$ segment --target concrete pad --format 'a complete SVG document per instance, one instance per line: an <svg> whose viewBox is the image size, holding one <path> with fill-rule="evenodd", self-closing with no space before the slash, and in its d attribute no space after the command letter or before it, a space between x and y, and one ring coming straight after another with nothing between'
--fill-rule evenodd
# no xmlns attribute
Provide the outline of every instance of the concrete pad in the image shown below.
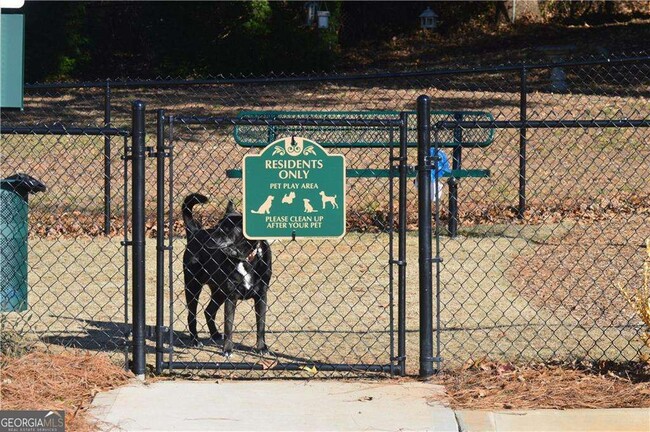
<svg viewBox="0 0 650 432"><path fill-rule="evenodd" d="M457 411L456 415L461 432L500 432L557 431L582 431L597 432L601 431L618 432L646 432L650 431L650 408L633 408L631 409L594 409L507 411L492 412L488 411Z"/></svg>
<svg viewBox="0 0 650 432"><path fill-rule="evenodd" d="M96 395L89 412L98 420L101 430L149 430L272 431L370 431L458 431L453 411L440 403L444 391L441 386L417 382L363 381L350 382L330 381L291 381L272 380L268 381L213 382L164 381L147 384L137 383Z"/></svg>

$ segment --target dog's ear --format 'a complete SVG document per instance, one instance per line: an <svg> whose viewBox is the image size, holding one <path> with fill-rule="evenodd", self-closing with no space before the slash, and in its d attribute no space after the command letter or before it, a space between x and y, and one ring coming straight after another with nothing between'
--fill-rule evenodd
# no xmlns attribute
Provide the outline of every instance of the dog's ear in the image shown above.
<svg viewBox="0 0 650 432"><path fill-rule="evenodd" d="M232 200L229 200L226 209L226 214L228 214L235 213L236 211L234 204Z"/></svg>

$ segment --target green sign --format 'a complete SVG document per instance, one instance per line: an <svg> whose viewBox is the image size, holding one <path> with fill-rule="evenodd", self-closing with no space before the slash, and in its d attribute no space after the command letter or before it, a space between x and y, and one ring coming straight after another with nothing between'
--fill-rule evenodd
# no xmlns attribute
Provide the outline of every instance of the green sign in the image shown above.
<svg viewBox="0 0 650 432"><path fill-rule="evenodd" d="M251 239L307 238L338 238L344 235L346 227L345 190L345 160L343 155L330 155L317 143L302 137L287 137L271 142L259 155L248 155L244 157L243 168L243 219L245 236Z"/></svg>
<svg viewBox="0 0 650 432"><path fill-rule="evenodd" d="M5 108L23 108L23 81L24 47L24 18L22 14L1 14L0 21L0 107Z"/></svg>

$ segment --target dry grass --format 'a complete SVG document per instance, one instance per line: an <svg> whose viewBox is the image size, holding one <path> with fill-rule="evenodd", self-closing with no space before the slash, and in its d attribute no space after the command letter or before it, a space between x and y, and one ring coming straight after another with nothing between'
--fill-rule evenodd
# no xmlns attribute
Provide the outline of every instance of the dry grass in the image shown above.
<svg viewBox="0 0 650 432"><path fill-rule="evenodd" d="M623 327L638 321L617 286L636 287L644 283L638 270L643 266L643 240L650 235L650 227L647 223L648 213L637 215L611 215L607 219L588 222L579 220L572 229L561 235L555 235L547 241L535 243L517 258L507 273L514 286L533 306L556 310L559 316L572 316L583 325L615 325Z"/></svg>
<svg viewBox="0 0 650 432"><path fill-rule="evenodd" d="M1 356L0 361L2 378L0 391L1 399L1 410L66 410L66 430L80 432L94 431L95 427L92 420L87 417L86 411L95 394L101 391L106 391L126 383L132 378L131 374L112 363L108 357L101 355L73 353L50 354L38 352L33 352L20 357Z"/></svg>
<svg viewBox="0 0 650 432"><path fill-rule="evenodd" d="M646 363L635 363L617 364L604 362L595 364L587 363L553 364L534 364L523 366L517 366L510 363L476 362L469 361L462 368L449 372L437 379L445 386L450 405L455 409L491 409L495 410L512 409L630 408L650 407L650 366Z"/></svg>

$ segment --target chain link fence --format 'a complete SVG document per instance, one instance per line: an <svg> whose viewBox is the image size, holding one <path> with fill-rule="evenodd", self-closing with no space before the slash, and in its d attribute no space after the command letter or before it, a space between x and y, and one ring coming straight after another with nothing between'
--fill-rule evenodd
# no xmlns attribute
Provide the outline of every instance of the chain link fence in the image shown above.
<svg viewBox="0 0 650 432"><path fill-rule="evenodd" d="M650 57L639 55L632 58L580 59L562 64L535 64L392 74L246 78L193 81L129 81L61 86L45 84L27 87L24 113L2 111L3 125L63 124L80 127L92 125L123 127L130 123L130 101L138 98L148 103L147 145L155 146L154 110L159 108L174 116L219 116L235 118L245 111L345 113L414 111L417 96L430 95L434 111L471 116L453 120L538 122L538 127L482 128L480 136L489 138L487 146L464 146L458 176L445 180L439 203L441 355L449 368L480 357L530 361L584 357L590 359L633 360L640 354L642 324L628 307L618 288L640 286L644 241L650 234L648 223L650 138L647 127L618 127L614 121L648 120L650 109ZM273 334L270 346L297 347L286 354L300 358L355 362L370 357L390 360L388 325L388 233L391 210L397 221L397 204L389 199L387 178L351 178L348 182L348 235L339 242L291 242L274 244L276 273L295 278L270 286L271 329L287 329ZM62 192L36 195L30 200L30 257L44 257L30 263L30 285L47 291L52 283L40 278L36 285L37 265L51 266L38 247L46 247L58 263L65 256L84 257L98 265L97 274L123 275L122 253L119 245L123 216L118 197L111 207L109 236L104 235L104 137L29 136L3 134L3 173L23 170ZM240 204L240 179L229 178L225 171L239 169L243 155L258 152L237 144L233 130L202 125L176 125L174 132L174 188L172 236L174 317L183 325L185 318L180 259L184 243L179 204L188 192L210 195L210 204L197 212L206 227L220 219L227 197ZM417 188L410 181L407 188L407 373L417 369ZM106 304L87 291L88 284L72 270L83 262L61 265L61 292L48 303L65 305L81 302L67 288L76 286L85 304ZM331 149L347 156L351 168L389 169L388 149ZM149 237L155 236L156 187L153 160L147 164L146 205ZM54 221L72 217L79 228L63 225L55 243L61 252L45 246L49 233L38 222L49 217ZM451 132L438 141L453 166L455 140L470 142L473 128L460 128L460 137ZM247 347L254 330L251 308L243 304L237 339ZM120 197L122 177L120 151L112 152L111 196ZM178 356L220 356L217 349L207 348L200 353L180 344ZM591 127L567 128L553 121L610 120ZM147 288L147 325L155 323L155 294ZM153 285L155 250L147 248L148 282ZM103 241L115 246L92 254L79 244L99 245ZM319 327L345 329L346 334L315 336ZM359 139L385 140L370 130L357 132ZM320 142L331 132L300 130ZM72 154L84 169L65 169ZM409 146L408 164L416 164L416 148ZM334 277L337 282L328 287L317 278ZM42 312L34 312L35 321L46 327ZM458 226L449 233L449 219ZM310 282L320 290L307 291ZM354 326L363 322L366 333Z"/></svg>
<svg viewBox="0 0 650 432"><path fill-rule="evenodd" d="M126 364L128 357L129 320L128 315L128 295L125 289L125 252L121 242L127 213L124 204L126 175L120 157L129 134L127 129L88 127L67 127L61 124L49 126L10 126L3 123L0 170L7 178L2 185L2 266L3 270L2 305L3 341L7 350L13 342L27 349L38 347L51 350L74 349L108 352ZM18 174L27 174L45 186L45 190L26 195L14 177ZM112 207L112 229L105 235L104 209L107 203ZM104 144L109 139L119 146L119 151L106 155ZM16 270L26 259L28 271L23 279ZM22 297L23 307L16 307L15 297ZM18 202L26 207L23 211L11 204ZM105 171L110 162L113 170Z"/></svg>

